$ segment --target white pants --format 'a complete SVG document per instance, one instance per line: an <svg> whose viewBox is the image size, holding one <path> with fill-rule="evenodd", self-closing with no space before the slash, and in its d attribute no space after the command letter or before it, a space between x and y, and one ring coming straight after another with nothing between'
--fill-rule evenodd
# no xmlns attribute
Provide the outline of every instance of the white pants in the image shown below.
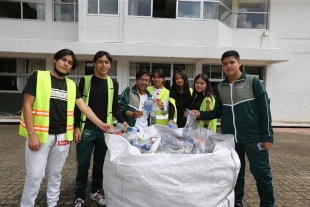
<svg viewBox="0 0 310 207"><path fill-rule="evenodd" d="M46 194L47 196L47 203L48 207L56 206L59 199L60 190L61 176L62 169L69 152L70 144L66 139L65 134L53 135L49 134L47 143L43 144L41 142L41 148L37 151L31 151L28 146L28 138L26 142L25 153L25 162L26 174L23 192L20 205L22 207L33 207L40 188L40 185L45 175L45 169L47 164L48 181Z"/></svg>

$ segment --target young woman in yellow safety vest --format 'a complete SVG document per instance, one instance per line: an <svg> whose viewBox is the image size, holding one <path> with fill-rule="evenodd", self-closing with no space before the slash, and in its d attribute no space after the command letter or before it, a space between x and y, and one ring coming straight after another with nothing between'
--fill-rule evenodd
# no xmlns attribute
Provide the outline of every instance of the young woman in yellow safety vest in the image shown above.
<svg viewBox="0 0 310 207"><path fill-rule="evenodd" d="M194 89L192 98L191 103L190 110L207 111L209 111L213 109L215 105L215 100L214 95L209 79L207 75L203 73L201 73L196 76L194 80ZM217 119L212 119L214 120L200 120L199 123L199 127L204 127L204 125L207 125L207 129L211 130L215 132L216 132L217 123Z"/></svg>
<svg viewBox="0 0 310 207"><path fill-rule="evenodd" d="M180 129L181 128L184 127L186 122L186 118L184 116L184 111L188 108L190 107L191 101L192 90L189 86L188 76L184 70L179 69L173 74L172 85L170 89L169 116L169 122L172 123L176 123Z"/></svg>
<svg viewBox="0 0 310 207"><path fill-rule="evenodd" d="M158 95L160 100L157 103L156 117L155 124L163 125L167 125L168 123L168 115L169 95L169 90L164 87L165 79L165 74L163 70L161 69L157 69L153 71L152 75L152 79L154 86L150 86L147 90L151 93L153 97L157 98ZM153 109L152 108L151 117L151 124L154 124L152 120L152 117L154 117L155 110Z"/></svg>
<svg viewBox="0 0 310 207"><path fill-rule="evenodd" d="M66 77L72 69L76 69L77 61L75 55L70 49L63 49L54 54L54 62L55 66L54 70L48 71L35 71L31 74L23 91L24 95L23 106L19 130L19 134L26 138L25 157L25 162L26 174L23 193L21 199L20 206L35 206L35 201L40 189L40 185L45 174L45 169L47 165L47 188L46 192L47 198L47 206L56 206L59 199L61 176L62 169L69 152L70 147L70 143L73 139L73 125L74 123L73 112L75 105L99 128L107 132L113 129L113 126L107 124L102 122L85 103L77 89L76 85L73 81Z"/></svg>

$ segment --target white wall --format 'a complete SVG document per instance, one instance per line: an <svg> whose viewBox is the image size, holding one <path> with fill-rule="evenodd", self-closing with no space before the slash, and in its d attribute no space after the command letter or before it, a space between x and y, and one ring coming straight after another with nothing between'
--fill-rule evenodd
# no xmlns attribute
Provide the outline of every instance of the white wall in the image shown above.
<svg viewBox="0 0 310 207"><path fill-rule="evenodd" d="M0 21L0 38L4 38L23 39L45 39L46 35L46 25L45 21L39 21L25 20L7 19L1 18Z"/></svg>
<svg viewBox="0 0 310 207"><path fill-rule="evenodd" d="M309 68L310 64L310 28L309 23L310 15L309 11L310 7L310 0L297 0L293 1L285 0L271 0L270 23L270 39L269 41L270 47L277 48L286 48L290 49L291 53L290 61L284 63L268 66L267 75L272 78L268 83L268 92L270 93L271 101L271 109L274 121L305 123L310 123L310 80L309 82L310 72Z"/></svg>

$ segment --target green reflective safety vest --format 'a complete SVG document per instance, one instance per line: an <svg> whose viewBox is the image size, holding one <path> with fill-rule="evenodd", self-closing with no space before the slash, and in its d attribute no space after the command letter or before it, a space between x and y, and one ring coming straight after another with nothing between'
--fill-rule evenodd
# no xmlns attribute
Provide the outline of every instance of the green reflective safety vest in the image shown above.
<svg viewBox="0 0 310 207"><path fill-rule="evenodd" d="M36 94L35 100L32 109L34 129L39 139L40 143L46 143L48 138L49 126L50 105L51 87L51 76L50 71L38 71L37 75ZM74 130L73 124L74 118L73 114L75 105L76 95L76 86L74 82L68 78L65 77L67 88L67 117L66 134L66 138L69 142L73 140L73 128ZM28 133L24 119L24 115L22 111L19 130L19 134L25 138L29 138Z"/></svg>
<svg viewBox="0 0 310 207"><path fill-rule="evenodd" d="M209 105L210 110L213 110L215 106L215 98L205 97L201 104L200 109L200 111L206 111L207 107L206 103L207 103L208 100L210 104ZM216 132L217 123L217 119L211 119L213 120L209 120L208 126L207 129ZM199 122L199 127L203 128L204 126L204 122L202 121Z"/></svg>
<svg viewBox="0 0 310 207"><path fill-rule="evenodd" d="M175 100L174 98L169 98L170 103L174 106L175 112L174 110L174 115L173 119L174 123L177 123L177 110ZM191 96L193 92L193 89L191 88L189 88L190 92Z"/></svg>
<svg viewBox="0 0 310 207"><path fill-rule="evenodd" d="M167 119L169 118L168 113L166 115L162 114L162 111L161 110L157 110L156 113L156 119L155 124L164 125L166 126L167 125L169 120ZM162 88L164 89L162 89L160 94L159 95L161 99L162 102L165 103L170 92L169 91L169 90L164 87ZM152 94L155 87L154 86L150 86L147 90Z"/></svg>
<svg viewBox="0 0 310 207"><path fill-rule="evenodd" d="M114 89L113 80L108 76L107 76L108 94L108 98L107 117L107 124L113 125L112 104L113 104L114 93ZM91 79L93 75L87 75L89 76L84 76L85 82L84 84L83 97L84 102L88 105L89 100L89 96L91 87ZM82 113L81 114L81 118L80 131L82 132L84 128L86 120L86 116Z"/></svg>

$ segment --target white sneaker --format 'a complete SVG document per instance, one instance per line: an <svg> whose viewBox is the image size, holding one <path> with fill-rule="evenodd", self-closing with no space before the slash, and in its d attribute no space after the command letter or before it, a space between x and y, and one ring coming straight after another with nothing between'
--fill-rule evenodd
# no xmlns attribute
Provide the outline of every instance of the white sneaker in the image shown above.
<svg viewBox="0 0 310 207"><path fill-rule="evenodd" d="M84 205L84 200L80 198L77 198L75 201L75 206L73 207L83 207Z"/></svg>
<svg viewBox="0 0 310 207"><path fill-rule="evenodd" d="M99 203L97 204L104 205L106 204L105 199L104 193L103 195L98 189L98 191L94 193L90 193L90 198L93 200L95 200Z"/></svg>

